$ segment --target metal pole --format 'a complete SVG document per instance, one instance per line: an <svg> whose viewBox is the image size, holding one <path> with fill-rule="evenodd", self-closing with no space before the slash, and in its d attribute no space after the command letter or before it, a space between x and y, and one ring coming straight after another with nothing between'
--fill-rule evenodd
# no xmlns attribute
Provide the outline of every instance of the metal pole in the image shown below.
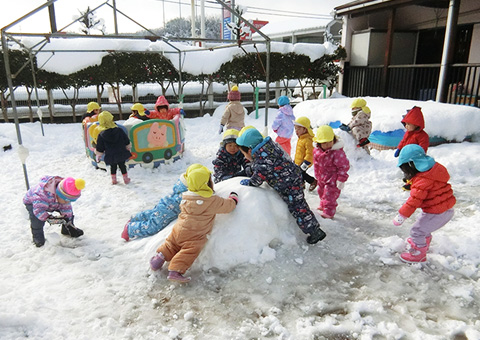
<svg viewBox="0 0 480 340"><path fill-rule="evenodd" d="M267 136L268 134L268 120L269 100L269 86L270 78L269 80L270 66L270 58L271 44L270 40L267 40L266 45L267 52L266 53L266 81L265 92L266 90L265 97L265 122L264 135Z"/></svg>
<svg viewBox="0 0 480 340"><path fill-rule="evenodd" d="M446 96L446 87L448 71L448 67L452 59L455 33L457 23L458 19L458 14L460 6L460 0L450 0L449 5L445 35L440 71L439 80L437 85L437 89L436 102L445 102Z"/></svg>
<svg viewBox="0 0 480 340"><path fill-rule="evenodd" d="M191 0L191 34L192 38L195 38L196 34L195 33L195 0ZM194 44L195 46L195 41Z"/></svg>
<svg viewBox="0 0 480 340"><path fill-rule="evenodd" d="M34 86L35 93L37 105L37 115L39 116L42 133L42 136L46 136L44 135L43 120L43 115L40 106L38 91L38 87L37 85L35 71L34 67L33 58L31 51L29 51L30 61Z"/></svg>
<svg viewBox="0 0 480 340"><path fill-rule="evenodd" d="M22 145L22 140L19 123L15 98L10 66L8 47L5 32L2 28L1 34L2 48L4 57L4 61L7 81L11 98L12 110L14 116L14 120L15 124L18 143L20 148L19 151L24 149ZM25 181L26 187L28 191L29 188L29 184L27 171L25 163L25 158L21 158L22 162Z"/></svg>
<svg viewBox="0 0 480 340"><path fill-rule="evenodd" d="M116 4L116 0L112 0L113 2L113 6L114 22L115 34L118 35L118 30L117 13Z"/></svg>

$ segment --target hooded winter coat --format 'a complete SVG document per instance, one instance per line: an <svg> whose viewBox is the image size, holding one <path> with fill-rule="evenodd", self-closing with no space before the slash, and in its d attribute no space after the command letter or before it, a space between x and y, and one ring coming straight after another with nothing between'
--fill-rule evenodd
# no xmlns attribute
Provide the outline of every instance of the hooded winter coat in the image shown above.
<svg viewBox="0 0 480 340"><path fill-rule="evenodd" d="M23 199L23 203L27 205L32 203L33 207L33 213L39 220L45 222L49 216L48 212L58 211L64 216L71 220L73 214L72 207L70 202L64 203L59 203L56 198L56 189L58 185L64 178L57 176L44 176L37 185L34 186L29 189Z"/></svg>
<svg viewBox="0 0 480 340"><path fill-rule="evenodd" d="M289 104L282 106L278 109L276 117L272 125L273 131L280 137L289 139L292 137L294 130L294 124L295 118L292 107Z"/></svg>
<svg viewBox="0 0 480 340"><path fill-rule="evenodd" d="M456 204L456 199L453 193L451 186L448 182L450 176L446 168L442 165L436 162L431 169L424 172L420 172L412 178L410 196L404 205L400 208L399 213L408 218L414 213L417 208L421 208L425 213L436 214L440 214L452 208Z"/></svg>
<svg viewBox="0 0 480 340"><path fill-rule="evenodd" d="M351 130L352 134L357 141L359 141L370 136L372 129L372 123L370 120L370 113L367 113L361 110L354 115L348 125Z"/></svg>
<svg viewBox="0 0 480 340"><path fill-rule="evenodd" d="M203 197L191 191L184 192L180 207L181 211L177 221L170 234L165 241L156 251L162 253L167 261L170 261L168 269L171 271L176 271L183 274L189 269L202 250L207 240L207 235L211 232L216 214L223 213L229 213L235 209L237 203L232 199L225 199L215 195L208 197Z"/></svg>
<svg viewBox="0 0 480 340"><path fill-rule="evenodd" d="M245 126L244 121L245 114L245 110L243 106L240 101L232 101L227 104L223 115L220 124L225 126L226 130L231 129L235 129L239 130Z"/></svg>
<svg viewBox="0 0 480 340"><path fill-rule="evenodd" d="M294 162L299 166L305 161L312 165L313 161L313 142L312 138L313 138L309 133L305 133L299 137L297 142L295 155Z"/></svg>
<svg viewBox="0 0 480 340"><path fill-rule="evenodd" d="M176 115L180 115L180 108L176 108L170 109L169 107L169 103L165 97L163 96L159 96L155 104L155 109L151 111L150 110L150 115L147 117L150 119L160 119L169 120L173 119ZM160 112L158 108L158 107L166 106L167 110L166 112Z"/></svg>
<svg viewBox="0 0 480 340"><path fill-rule="evenodd" d="M98 136L96 148L96 151L100 153L105 153L104 160L107 165L116 164L128 160L132 155L127 147L130 143L130 141L124 130L118 127L107 129L101 132Z"/></svg>
<svg viewBox="0 0 480 340"><path fill-rule="evenodd" d="M411 144L417 144L421 146L426 153L429 145L429 138L428 134L424 131L425 125L424 118L421 109L418 107L414 107L409 111L401 121L404 125L407 123L415 125L419 127L419 129L412 131L406 131L404 135L397 148L400 150L406 145Z"/></svg>
<svg viewBox="0 0 480 340"><path fill-rule="evenodd" d="M331 184L335 186L337 181L346 182L348 178L349 162L343 149L344 144L341 139L337 139L331 149L325 151L318 147L314 148L313 154L314 156L314 169L315 177L320 185Z"/></svg>

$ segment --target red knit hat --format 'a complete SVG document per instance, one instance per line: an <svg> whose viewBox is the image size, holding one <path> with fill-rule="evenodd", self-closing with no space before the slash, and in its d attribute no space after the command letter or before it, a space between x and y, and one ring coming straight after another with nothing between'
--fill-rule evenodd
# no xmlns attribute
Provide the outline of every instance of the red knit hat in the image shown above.
<svg viewBox="0 0 480 340"><path fill-rule="evenodd" d="M231 101L240 101L241 97L241 94L238 90L238 85L237 87L236 85L232 87L230 92L228 94L227 99Z"/></svg>
<svg viewBox="0 0 480 340"><path fill-rule="evenodd" d="M60 182L57 187L56 192L57 196L62 199L68 201L72 202L77 200L81 196L81 191L85 186L85 181L82 179L75 179L71 177L67 177Z"/></svg>

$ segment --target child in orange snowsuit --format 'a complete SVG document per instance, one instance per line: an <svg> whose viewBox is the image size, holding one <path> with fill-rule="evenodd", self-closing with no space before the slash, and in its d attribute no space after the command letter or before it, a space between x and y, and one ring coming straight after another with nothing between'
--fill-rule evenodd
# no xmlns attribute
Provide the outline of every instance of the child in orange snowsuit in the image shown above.
<svg viewBox="0 0 480 340"><path fill-rule="evenodd" d="M228 213L234 210L238 201L238 195L233 192L230 193L229 198L225 199L215 195L213 191L213 183L211 177L211 172L206 167L193 164L187 170L187 181L188 191L183 194L182 201L180 205L181 212L176 223L173 227L172 231L165 241L157 250L157 254L150 261L151 269L155 271L161 268L165 261L170 261L168 279L172 281L183 282L189 282L191 278L182 276L191 266L200 253L207 241L207 235L212 231L215 215L219 213Z"/></svg>

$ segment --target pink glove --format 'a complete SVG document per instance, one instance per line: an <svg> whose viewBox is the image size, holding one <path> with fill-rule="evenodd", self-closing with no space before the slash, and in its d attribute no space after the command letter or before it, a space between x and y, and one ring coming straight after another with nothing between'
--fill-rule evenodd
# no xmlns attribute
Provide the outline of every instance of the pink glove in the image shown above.
<svg viewBox="0 0 480 340"><path fill-rule="evenodd" d="M395 226L399 226L402 225L407 218L407 217L404 216L400 214L399 214L392 220L394 221L392 221Z"/></svg>

